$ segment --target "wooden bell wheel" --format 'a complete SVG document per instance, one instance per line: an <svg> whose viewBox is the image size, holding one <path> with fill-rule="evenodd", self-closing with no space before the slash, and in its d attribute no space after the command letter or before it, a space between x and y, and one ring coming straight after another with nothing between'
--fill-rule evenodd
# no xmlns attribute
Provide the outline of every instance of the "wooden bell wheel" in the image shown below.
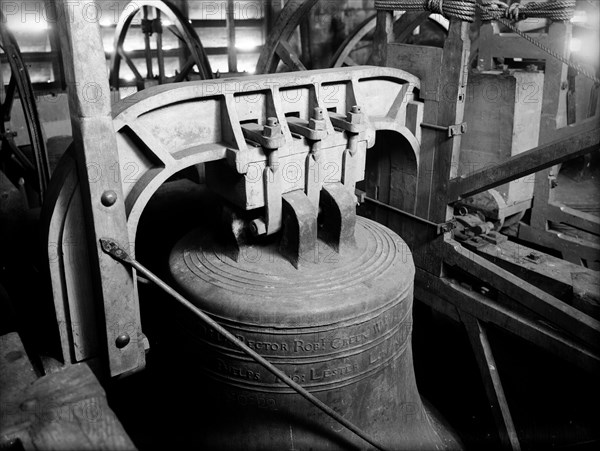
<svg viewBox="0 0 600 451"><path fill-rule="evenodd" d="M50 173L47 150L35 101L35 97L27 67L22 57L17 41L7 27L5 17L0 12L0 49L6 56L11 73L8 85L4 89L4 83L0 82L0 109L2 117L0 124L0 169L5 172L13 184L18 185L21 178L36 191L42 202L50 177ZM22 107L29 139L29 145L18 146L15 140L16 132L10 129L10 122L15 99L17 95Z"/></svg>
<svg viewBox="0 0 600 451"><path fill-rule="evenodd" d="M176 7L166 2L144 0L131 2L124 8L115 31L114 46L110 64L110 84L113 89L117 89L123 84L120 78L121 61L125 62L135 77L135 83L138 90L144 89L146 82L162 84L168 82L177 82L192 78L197 79L212 79L214 76L206 53L196 32L189 22ZM142 51L146 62L146 76L144 77L137 68L130 54L124 49L124 44L134 19L141 14L141 30L144 35L144 47ZM176 37L185 49L186 59L180 66L179 70L174 77L168 77L165 73L165 58L171 51L163 47L163 30L167 30ZM151 37L154 33L156 37L156 49L151 48ZM154 60L157 61L158 74L154 73ZM164 19L168 20L169 26L163 26ZM175 49L178 55L180 50Z"/></svg>
<svg viewBox="0 0 600 451"><path fill-rule="evenodd" d="M376 26L376 15L372 15L359 25L354 30L342 43L331 59L330 67L338 67L362 64L367 64L371 51L373 43L372 36ZM449 24L448 20L439 14L419 13L417 15L411 14L407 15L400 11L395 13L394 31L396 42L408 42L412 39L422 40L431 38L425 37L425 33L422 33L422 28L430 28L434 35L446 35L448 30ZM435 44L435 42L427 42L431 44Z"/></svg>
<svg viewBox="0 0 600 451"><path fill-rule="evenodd" d="M290 70L305 70L306 68L289 42L293 37L296 30L309 14L313 7L317 4L318 0L290 0L281 11L278 16L272 31L269 35L261 53L254 73L275 73L282 63ZM361 64L367 64L371 53L369 49L372 45L372 36L376 23L376 15L373 15L360 24L342 43L334 54L328 66L337 67ZM440 15L426 13L408 14L397 12L394 27L397 37L396 42L408 42L415 32L419 31L421 27L433 27L445 35L448 28L448 21Z"/></svg>

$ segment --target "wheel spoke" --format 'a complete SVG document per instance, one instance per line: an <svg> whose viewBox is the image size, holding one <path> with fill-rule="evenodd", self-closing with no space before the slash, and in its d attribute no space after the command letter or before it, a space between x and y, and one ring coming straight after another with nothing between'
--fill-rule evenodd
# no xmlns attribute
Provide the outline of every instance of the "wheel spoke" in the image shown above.
<svg viewBox="0 0 600 451"><path fill-rule="evenodd" d="M179 74L175 77L175 82L179 82L185 79L188 75L190 71L194 66L195 62L193 57L190 57L186 62L184 66L181 70Z"/></svg>
<svg viewBox="0 0 600 451"><path fill-rule="evenodd" d="M140 73L131 59L123 49L121 46L118 50L119 55L124 59L126 63L133 73L135 77L137 82L138 88L138 90L141 84L143 90L144 79Z"/></svg>
<svg viewBox="0 0 600 451"><path fill-rule="evenodd" d="M16 85L16 80L15 76L11 72L11 77L8 85L5 92L5 98L2 104L3 116L3 121L6 122L10 120L12 107Z"/></svg>
<svg viewBox="0 0 600 451"><path fill-rule="evenodd" d="M181 41L185 41L184 39L178 31L176 27L173 25L170 26L166 28L172 33Z"/></svg>
<svg viewBox="0 0 600 451"><path fill-rule="evenodd" d="M280 41L277 45L275 52L288 68L294 71L306 70L306 68L299 59L297 55L286 41Z"/></svg>
<svg viewBox="0 0 600 451"><path fill-rule="evenodd" d="M356 66L358 65L356 61L351 58L350 56L346 56L345 61L344 59L344 64L347 66Z"/></svg>

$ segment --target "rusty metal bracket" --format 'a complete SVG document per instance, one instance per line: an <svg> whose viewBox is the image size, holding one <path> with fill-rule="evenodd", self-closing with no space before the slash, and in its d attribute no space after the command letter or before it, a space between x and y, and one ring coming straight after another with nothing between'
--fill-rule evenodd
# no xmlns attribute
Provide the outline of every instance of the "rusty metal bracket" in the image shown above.
<svg viewBox="0 0 600 451"><path fill-rule="evenodd" d="M262 146L264 149L271 150L275 150L283 146L284 142L284 136L281 131L281 127L277 122L275 118L268 118L267 122L264 127L256 123L251 123L241 124L242 131L245 138L255 142Z"/></svg>
<svg viewBox="0 0 600 451"><path fill-rule="evenodd" d="M443 223L436 223L412 214L367 196L366 193L356 188L355 193L360 203L368 202L379 206L417 221L432 227L436 227L436 234L439 235L449 232L456 227L456 223L454 219Z"/></svg>
<svg viewBox="0 0 600 451"><path fill-rule="evenodd" d="M465 122L458 124L447 126L442 126L434 124L430 124L424 122L419 125L423 128L428 128L434 130L447 132L447 137L450 138L456 136L461 135L467 132L467 123Z"/></svg>
<svg viewBox="0 0 600 451"><path fill-rule="evenodd" d="M343 115L338 113L329 112L329 117L334 127L341 129L352 134L357 134L366 130L367 126L364 120L364 116L360 107L355 105L347 115Z"/></svg>
<svg viewBox="0 0 600 451"><path fill-rule="evenodd" d="M323 139L327 136L326 124L323 115L323 109L319 107L314 108L310 119L307 121L294 117L287 117L287 121L290 131L306 138L312 141L319 141Z"/></svg>

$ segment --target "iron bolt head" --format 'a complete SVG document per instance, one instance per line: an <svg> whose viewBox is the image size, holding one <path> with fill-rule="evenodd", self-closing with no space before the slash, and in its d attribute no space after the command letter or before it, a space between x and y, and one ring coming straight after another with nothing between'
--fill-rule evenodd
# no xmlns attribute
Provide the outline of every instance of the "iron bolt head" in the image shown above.
<svg viewBox="0 0 600 451"><path fill-rule="evenodd" d="M130 341L130 336L126 333L119 335L116 339L115 343L118 349L123 348L128 345Z"/></svg>
<svg viewBox="0 0 600 451"><path fill-rule="evenodd" d="M268 117L266 121L266 125L270 126L274 126L278 124L278 121L276 117Z"/></svg>
<svg viewBox="0 0 600 451"><path fill-rule="evenodd" d="M363 115L361 109L361 107L357 105L353 106L352 106L351 110L347 113L347 121L351 123L352 124L361 124L363 120Z"/></svg>
<svg viewBox="0 0 600 451"><path fill-rule="evenodd" d="M104 191L101 197L101 202L104 206L108 207L114 205L117 199L117 195L115 191L111 190L106 190L108 191Z"/></svg>
<svg viewBox="0 0 600 451"><path fill-rule="evenodd" d="M266 234L266 225L262 219L258 218L253 220L250 224L250 230L252 234L256 236L260 236Z"/></svg>
<svg viewBox="0 0 600 451"><path fill-rule="evenodd" d="M312 119L318 120L322 120L324 118L323 109L320 107L315 107L313 110Z"/></svg>

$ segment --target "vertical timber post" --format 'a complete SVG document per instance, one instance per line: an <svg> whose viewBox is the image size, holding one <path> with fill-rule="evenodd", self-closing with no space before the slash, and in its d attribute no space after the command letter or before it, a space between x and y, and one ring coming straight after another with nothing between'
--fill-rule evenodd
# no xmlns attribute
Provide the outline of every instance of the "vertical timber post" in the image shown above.
<svg viewBox="0 0 600 451"><path fill-rule="evenodd" d="M134 273L101 250L99 238L112 238L129 252L129 242L116 139L111 116L111 102L108 75L99 26L97 22L86 20L85 9L95 2L90 1L74 2L67 0L59 0L56 5L60 32L63 62L67 84L76 160L84 209L84 222L96 305L105 323L97 329L105 331L105 340L107 372L111 377L136 371L145 366L145 356Z"/></svg>
<svg viewBox="0 0 600 451"><path fill-rule="evenodd" d="M442 49L426 46L420 46L392 43L393 35L393 16L391 11L378 11L373 60L375 64L403 69L421 78L420 98L424 101L423 122L444 127L462 123L464 117L470 48L469 23L451 19L449 32ZM461 141L461 135L449 136L444 132L423 127L419 158L417 195L415 212L417 216L439 223L445 222L451 218L452 212L448 205L447 191L450 179L457 176ZM440 241L432 234L407 224L401 234L410 246L417 266L435 275L440 275L442 267L441 252L431 250L431 246L436 246ZM404 208L403 204L394 206Z"/></svg>
<svg viewBox="0 0 600 451"><path fill-rule="evenodd" d="M548 55L545 61L544 85L542 90L542 112L539 136L539 146L548 142L548 136L553 136L555 130L567 126L566 106L568 66ZM534 203L531 213L531 227L544 231L548 228L544 205L554 200L554 190L552 189L550 177L558 175L559 166L554 167L540 171L535 174L534 197ZM569 44L571 40L572 24L565 22L552 22L548 31L548 46L562 56L569 57Z"/></svg>

